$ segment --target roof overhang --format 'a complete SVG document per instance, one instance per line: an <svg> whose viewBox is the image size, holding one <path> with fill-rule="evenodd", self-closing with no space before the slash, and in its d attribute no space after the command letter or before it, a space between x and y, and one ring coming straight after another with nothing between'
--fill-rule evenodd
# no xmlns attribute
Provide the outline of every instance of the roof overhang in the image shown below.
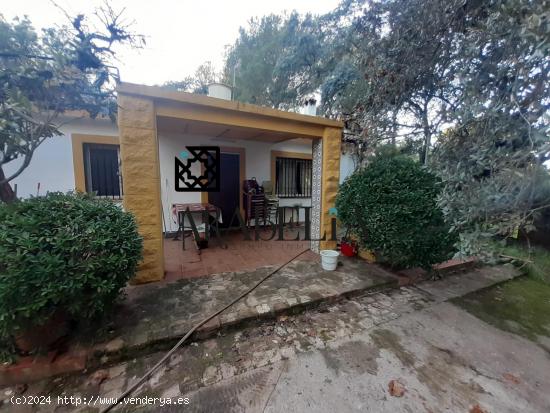
<svg viewBox="0 0 550 413"><path fill-rule="evenodd" d="M117 89L119 94L131 95L152 99L155 103L158 131L175 132L193 134L206 134L213 136L234 139L245 139L278 142L289 139L304 138L321 138L326 127L342 129L344 125L342 122L315 116L311 116L288 112L265 107L220 99L202 95L168 90L164 88L127 83L120 83Z"/></svg>

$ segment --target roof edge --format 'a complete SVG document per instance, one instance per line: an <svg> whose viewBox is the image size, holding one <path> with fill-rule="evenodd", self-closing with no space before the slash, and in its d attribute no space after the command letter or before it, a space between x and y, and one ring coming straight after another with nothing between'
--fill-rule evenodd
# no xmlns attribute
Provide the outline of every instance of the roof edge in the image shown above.
<svg viewBox="0 0 550 413"><path fill-rule="evenodd" d="M166 100L221 109L244 112L261 116L272 117L294 121L343 129L344 125L343 122L315 116L304 115L292 112L283 111L271 108L234 101L230 101L212 97L185 92L168 90L158 86L150 86L125 82L121 82L117 87L118 94L125 94L143 96L158 99Z"/></svg>

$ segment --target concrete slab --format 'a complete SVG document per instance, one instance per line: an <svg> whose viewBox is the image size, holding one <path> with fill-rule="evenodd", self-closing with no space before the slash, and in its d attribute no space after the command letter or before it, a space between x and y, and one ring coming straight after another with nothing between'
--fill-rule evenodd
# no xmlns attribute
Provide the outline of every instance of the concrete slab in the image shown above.
<svg viewBox="0 0 550 413"><path fill-rule="evenodd" d="M416 286L421 290L427 293L439 302L462 296L474 291L489 287L495 284L510 280L520 275L516 268L511 265L504 265L500 266L487 266L470 270L466 272L446 276L442 279L434 281L424 281Z"/></svg>
<svg viewBox="0 0 550 413"><path fill-rule="evenodd" d="M550 395L546 390L550 385L550 359L545 351L532 342L494 328L449 303L440 303L428 309L404 316L379 328L330 345L326 350L306 353L288 362L265 408L265 412L337 411L342 412L453 412L462 413L474 411L510 413L515 412L537 413L550 411ZM393 397L387 387L392 380L397 380L406 389L403 397ZM472 410L477 405L481 410Z"/></svg>

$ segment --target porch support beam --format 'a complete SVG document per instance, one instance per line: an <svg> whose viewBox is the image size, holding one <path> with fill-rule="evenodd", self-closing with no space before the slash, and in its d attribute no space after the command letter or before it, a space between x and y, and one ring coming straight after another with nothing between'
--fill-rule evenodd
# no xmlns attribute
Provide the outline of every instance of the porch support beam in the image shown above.
<svg viewBox="0 0 550 413"><path fill-rule="evenodd" d="M331 220L334 216L329 214L329 209L334 208L339 185L341 147L342 129L338 128L326 127L322 135L322 173L321 206L320 210L321 216L321 235L326 234L327 240L320 242L320 249L336 249L336 241L331 241Z"/></svg>
<svg viewBox="0 0 550 413"><path fill-rule="evenodd" d="M126 95L119 92L118 99L118 122L120 141L121 166L123 185L123 203L125 210L133 213L137 221L139 232L143 238L143 260L132 283L143 283L161 280L164 278L164 265L160 185L160 174L155 110L154 101L148 98Z"/></svg>
<svg viewBox="0 0 550 413"><path fill-rule="evenodd" d="M255 129L268 132L276 132L289 134L291 136L305 138L320 138L323 134L325 127L321 125L296 121L282 118L264 116L245 112L231 111L220 108L205 106L200 106L181 103L158 101L156 104L156 112L158 116L175 118L194 121L198 121L222 125Z"/></svg>

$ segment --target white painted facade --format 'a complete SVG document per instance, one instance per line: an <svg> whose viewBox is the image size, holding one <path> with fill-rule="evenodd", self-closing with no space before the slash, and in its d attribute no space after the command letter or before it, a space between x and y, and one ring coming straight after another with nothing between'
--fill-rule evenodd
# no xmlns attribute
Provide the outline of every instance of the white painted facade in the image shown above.
<svg viewBox="0 0 550 413"><path fill-rule="evenodd" d="M207 145L244 148L246 161L245 168L246 180L255 177L260 184L264 181L271 180L271 150L312 154L312 141L305 139L296 139L278 143L243 140L226 140L205 136L178 134L159 133L159 154L161 169L161 198L167 231L176 231L176 226L172 216L171 207L173 203L192 203L201 202L201 194L197 192L175 192L174 157L184 150L186 145ZM64 134L47 140L37 149L29 166L16 178L11 182L12 188L17 183L17 195L21 198L37 195L38 185L40 183L39 195L55 191L67 192L75 189L75 181L73 161L73 153L71 135L76 134L111 136L118 136L117 126L107 119L94 119L83 118L71 120L67 119L61 129ZM340 183L353 171L354 164L350 155L341 155L340 172ZM292 206L298 204L311 207L311 198L280 198L280 206ZM7 176L14 172L20 164L19 160L5 165L4 169ZM301 215L300 220L305 219Z"/></svg>
<svg viewBox="0 0 550 413"><path fill-rule="evenodd" d="M273 143L247 140L227 140L206 136L183 134L169 134L159 132L159 153L161 169L161 197L165 222L169 232L177 229L171 210L172 203L201 203L201 192L175 192L175 183L174 158L189 145L201 145L244 148L245 152L245 176L247 180L255 177L260 184L264 181L271 180L271 150L301 153L312 155L312 144L310 140L304 139L296 139L274 144ZM298 204L305 206L311 206L311 198L280 198L279 206L292 206ZM196 176L201 175L198 163L193 171ZM305 219L302 215L300 219Z"/></svg>
<svg viewBox="0 0 550 413"><path fill-rule="evenodd" d="M354 172L356 168L356 162L352 155L347 153L343 153L340 158L340 184L342 184L346 178Z"/></svg>
<svg viewBox="0 0 550 413"><path fill-rule="evenodd" d="M83 134L113 136L118 136L117 126L108 119L95 119L83 118L81 119L62 119L63 125L61 129L63 135L48 139L37 148L29 165L19 176L10 182L13 189L17 183L17 197L22 198L37 195L38 186L40 182L40 190L39 195L56 191L67 192L75 189L75 183L71 134ZM4 165L4 173L9 176L17 170L22 162L21 158Z"/></svg>

